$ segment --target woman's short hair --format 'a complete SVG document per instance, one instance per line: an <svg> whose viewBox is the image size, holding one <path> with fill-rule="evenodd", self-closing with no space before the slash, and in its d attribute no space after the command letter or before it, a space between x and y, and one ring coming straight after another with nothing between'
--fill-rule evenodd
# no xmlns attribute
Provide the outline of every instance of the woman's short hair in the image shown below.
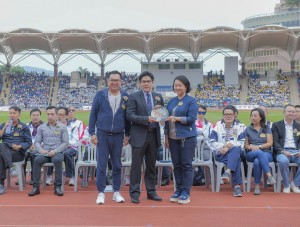
<svg viewBox="0 0 300 227"><path fill-rule="evenodd" d="M178 80L184 84L186 88L187 88L186 93L188 93L192 90L191 89L190 83L187 77L183 75L180 75L176 77L173 82L173 92L174 90L174 84L176 80Z"/></svg>

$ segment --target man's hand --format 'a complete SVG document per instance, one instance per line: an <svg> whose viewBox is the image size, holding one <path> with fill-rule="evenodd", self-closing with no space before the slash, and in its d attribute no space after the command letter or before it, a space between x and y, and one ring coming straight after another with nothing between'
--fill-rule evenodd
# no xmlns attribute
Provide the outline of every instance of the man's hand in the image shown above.
<svg viewBox="0 0 300 227"><path fill-rule="evenodd" d="M231 148L234 146L232 143L227 143L226 146L227 147L230 149Z"/></svg>
<svg viewBox="0 0 300 227"><path fill-rule="evenodd" d="M155 119L150 116L148 117L148 121L149 123L153 123L157 122Z"/></svg>
<svg viewBox="0 0 300 227"><path fill-rule="evenodd" d="M30 148L31 151L34 151L35 150L35 146L33 144Z"/></svg>
<svg viewBox="0 0 300 227"><path fill-rule="evenodd" d="M300 156L300 152L299 151L294 155L292 156L299 157Z"/></svg>
<svg viewBox="0 0 300 227"><path fill-rule="evenodd" d="M224 146L220 151L220 153L224 155L225 154L228 152L229 148L226 146Z"/></svg>
<svg viewBox="0 0 300 227"><path fill-rule="evenodd" d="M94 134L91 138L91 142L95 145L97 145L98 142L96 134L95 136Z"/></svg>
<svg viewBox="0 0 300 227"><path fill-rule="evenodd" d="M22 147L21 145L12 144L12 149L16 151L20 150Z"/></svg>
<svg viewBox="0 0 300 227"><path fill-rule="evenodd" d="M52 157L57 153L53 150L52 150L48 152L48 156L51 157Z"/></svg>
<svg viewBox="0 0 300 227"><path fill-rule="evenodd" d="M48 154L48 151L46 150L42 150L38 152L43 155Z"/></svg>
<svg viewBox="0 0 300 227"><path fill-rule="evenodd" d="M285 151L285 150L281 153L288 157L291 157L292 156L290 152L289 151Z"/></svg>

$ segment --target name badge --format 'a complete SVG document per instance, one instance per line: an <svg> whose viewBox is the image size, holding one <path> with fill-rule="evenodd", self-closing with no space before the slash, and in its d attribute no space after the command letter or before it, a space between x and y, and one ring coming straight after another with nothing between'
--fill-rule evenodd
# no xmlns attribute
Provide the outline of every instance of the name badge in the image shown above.
<svg viewBox="0 0 300 227"><path fill-rule="evenodd" d="M54 134L59 135L60 134L60 130L56 130L55 129Z"/></svg>
<svg viewBox="0 0 300 227"><path fill-rule="evenodd" d="M297 136L300 136L300 132L297 132Z"/></svg>
<svg viewBox="0 0 300 227"><path fill-rule="evenodd" d="M15 136L20 136L20 134L16 132L12 135Z"/></svg>
<svg viewBox="0 0 300 227"><path fill-rule="evenodd" d="M266 134L262 133L260 135L261 138L265 138L266 136Z"/></svg>

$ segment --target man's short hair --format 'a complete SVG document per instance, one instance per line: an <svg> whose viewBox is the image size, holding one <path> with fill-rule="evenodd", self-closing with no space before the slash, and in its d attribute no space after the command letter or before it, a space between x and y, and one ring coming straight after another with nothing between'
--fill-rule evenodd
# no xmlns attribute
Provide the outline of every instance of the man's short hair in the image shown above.
<svg viewBox="0 0 300 227"><path fill-rule="evenodd" d="M46 111L50 109L55 109L55 113L57 113L58 109L57 111L57 107L53 106L48 106L47 108L46 106Z"/></svg>
<svg viewBox="0 0 300 227"><path fill-rule="evenodd" d="M69 113L69 111L67 107L61 106L57 108L57 113L58 111L59 110L61 109L65 110L65 114L68 115Z"/></svg>
<svg viewBox="0 0 300 227"><path fill-rule="evenodd" d="M148 71L145 71L141 73L138 78L139 82L141 82L142 78L146 76L149 76L150 77L152 81L154 81L154 77L152 73Z"/></svg>
<svg viewBox="0 0 300 227"><path fill-rule="evenodd" d="M224 115L225 110L232 110L234 114L235 112L236 114L236 110L238 110L232 105L228 105L227 107L226 105L223 109L223 113L222 111L223 115Z"/></svg>
<svg viewBox="0 0 300 227"><path fill-rule="evenodd" d="M284 111L285 111L287 107L292 106L290 107L295 107L295 106L291 104L288 104L284 106Z"/></svg>
<svg viewBox="0 0 300 227"><path fill-rule="evenodd" d="M114 74L118 74L120 77L120 79L122 79L122 75L119 71L115 70L108 72L106 78L107 79L111 78L110 77L110 75Z"/></svg>
<svg viewBox="0 0 300 227"><path fill-rule="evenodd" d="M20 113L21 113L21 108L20 108L17 106L12 106L8 109L11 110L12 109Z"/></svg>
<svg viewBox="0 0 300 227"><path fill-rule="evenodd" d="M300 105L296 105L293 107L297 108L300 108Z"/></svg>
<svg viewBox="0 0 300 227"><path fill-rule="evenodd" d="M31 116L33 112L39 112L41 116L41 110L39 108L35 108L30 111L30 116Z"/></svg>

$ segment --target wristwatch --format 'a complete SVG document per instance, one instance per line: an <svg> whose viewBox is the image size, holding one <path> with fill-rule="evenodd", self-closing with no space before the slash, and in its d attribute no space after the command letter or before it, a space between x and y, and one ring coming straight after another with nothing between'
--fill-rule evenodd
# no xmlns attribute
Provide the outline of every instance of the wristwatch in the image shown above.
<svg viewBox="0 0 300 227"><path fill-rule="evenodd" d="M262 149L262 145L259 145L259 149L261 150Z"/></svg>

